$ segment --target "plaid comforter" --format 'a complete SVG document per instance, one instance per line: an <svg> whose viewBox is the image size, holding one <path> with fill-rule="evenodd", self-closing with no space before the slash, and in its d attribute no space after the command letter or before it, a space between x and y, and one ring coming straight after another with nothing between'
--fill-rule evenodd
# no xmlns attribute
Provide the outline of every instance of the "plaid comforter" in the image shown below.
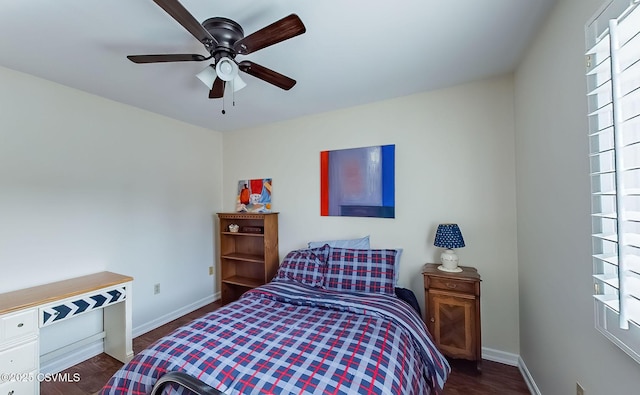
<svg viewBox="0 0 640 395"><path fill-rule="evenodd" d="M168 371L183 371L229 395L263 394L419 394L440 393L449 372L449 365L433 344L421 319L410 306L396 297L377 294L349 294L315 288L291 282L273 282L243 294L241 299L202 317L164 337L140 353L113 376L102 390L101 394L149 394L158 378ZM174 389L171 393L183 393Z"/></svg>

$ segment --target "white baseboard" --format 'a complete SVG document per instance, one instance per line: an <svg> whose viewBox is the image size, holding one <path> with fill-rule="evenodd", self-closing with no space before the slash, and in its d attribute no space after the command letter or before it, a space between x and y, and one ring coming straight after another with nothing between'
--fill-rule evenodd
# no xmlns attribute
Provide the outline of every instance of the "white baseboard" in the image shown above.
<svg viewBox="0 0 640 395"><path fill-rule="evenodd" d="M99 340L85 347L41 363L40 370L41 373L57 373L62 371L104 352L103 340ZM215 301L221 298L220 292L197 301L149 322L132 329L132 337L136 337L148 332L189 313Z"/></svg>
<svg viewBox="0 0 640 395"><path fill-rule="evenodd" d="M506 364L512 366L518 366L519 355L489 348L483 347L482 350L482 358L491 361Z"/></svg>
<svg viewBox="0 0 640 395"><path fill-rule="evenodd" d="M519 356L518 361L518 366L521 373L532 395L541 395L541 393L529 371L526 366L523 360Z"/></svg>
<svg viewBox="0 0 640 395"><path fill-rule="evenodd" d="M40 369L40 373L49 374L57 373L69 368L81 362L91 358L104 352L103 340L98 340L86 346L73 351L56 358L54 358L48 361L41 361Z"/></svg>
<svg viewBox="0 0 640 395"><path fill-rule="evenodd" d="M134 338L146 333L172 321L215 301L221 298L220 291L214 294L171 312L151 321L132 329L132 335Z"/></svg>

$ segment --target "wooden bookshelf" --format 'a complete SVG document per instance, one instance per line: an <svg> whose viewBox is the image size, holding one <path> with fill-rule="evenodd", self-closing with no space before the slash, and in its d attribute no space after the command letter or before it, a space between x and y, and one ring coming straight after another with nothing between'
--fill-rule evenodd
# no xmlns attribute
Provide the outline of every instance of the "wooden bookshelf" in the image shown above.
<svg viewBox="0 0 640 395"><path fill-rule="evenodd" d="M278 213L218 213L219 223L219 257L220 264L222 304L226 304L237 299L246 291L264 284L272 280L276 273L279 265L278 246ZM231 232L229 226L233 224L238 225L240 229L236 232Z"/></svg>

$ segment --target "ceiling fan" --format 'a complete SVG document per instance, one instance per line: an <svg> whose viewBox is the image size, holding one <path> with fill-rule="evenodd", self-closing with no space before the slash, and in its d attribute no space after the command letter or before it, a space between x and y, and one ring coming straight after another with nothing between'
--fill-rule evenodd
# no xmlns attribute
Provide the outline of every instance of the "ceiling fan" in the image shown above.
<svg viewBox="0 0 640 395"><path fill-rule="evenodd" d="M295 80L263 66L247 60L237 63L234 58L238 55L246 55L304 33L306 29L299 17L295 13L285 17L245 37L242 27L235 21L221 17L213 17L206 20L201 24L186 10L178 0L153 0L199 41L203 44L210 56L206 57L199 54L131 55L126 58L137 64L150 63L192 61L202 61L213 59L213 63L197 75L210 89L209 98L223 98L225 86L230 81L235 92L246 85L238 75L238 71L242 71L257 78L261 79L284 90L289 90L296 84Z"/></svg>

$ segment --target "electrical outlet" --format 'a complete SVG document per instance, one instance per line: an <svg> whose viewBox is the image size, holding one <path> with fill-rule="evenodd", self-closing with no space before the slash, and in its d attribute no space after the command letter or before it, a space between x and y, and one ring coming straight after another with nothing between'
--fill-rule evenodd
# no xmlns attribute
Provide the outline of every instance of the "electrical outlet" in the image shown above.
<svg viewBox="0 0 640 395"><path fill-rule="evenodd" d="M213 275L214 273L214 268L213 266L209 266L209 275Z"/></svg>
<svg viewBox="0 0 640 395"><path fill-rule="evenodd" d="M580 383L576 382L576 395L584 395L584 390Z"/></svg>
<svg viewBox="0 0 640 395"><path fill-rule="evenodd" d="M159 294L160 292L160 284L158 283L154 285L154 294Z"/></svg>

